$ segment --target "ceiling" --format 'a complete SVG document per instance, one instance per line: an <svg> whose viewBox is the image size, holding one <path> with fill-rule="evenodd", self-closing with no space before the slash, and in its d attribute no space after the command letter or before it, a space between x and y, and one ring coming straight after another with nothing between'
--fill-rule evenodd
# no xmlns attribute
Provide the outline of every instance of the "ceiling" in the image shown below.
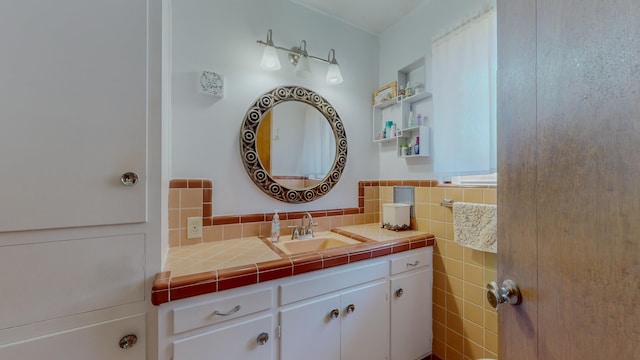
<svg viewBox="0 0 640 360"><path fill-rule="evenodd" d="M385 31L387 28L397 22L426 0L290 0L290 1L336 18L369 32L378 35Z"/></svg>

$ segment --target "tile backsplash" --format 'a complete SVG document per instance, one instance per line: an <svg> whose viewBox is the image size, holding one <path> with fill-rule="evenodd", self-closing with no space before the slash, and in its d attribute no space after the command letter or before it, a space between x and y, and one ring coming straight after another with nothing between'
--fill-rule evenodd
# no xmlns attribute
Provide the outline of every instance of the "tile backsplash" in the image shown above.
<svg viewBox="0 0 640 360"><path fill-rule="evenodd" d="M481 186L440 185L434 180L373 180L358 182L358 207L309 211L318 225L317 231L324 231L334 227L380 222L384 203L393 203L393 186L415 186L414 213L416 217L411 218L412 229L431 233L436 236L436 245L434 249L433 322L434 341L433 353L442 359L453 360L469 360L481 358L498 358L497 313L485 300L485 284L496 279L496 255L462 247L453 241L453 222L452 209L439 205L443 199L489 204L496 204L496 186ZM212 180L202 179L175 179L170 182L169 199L169 246L173 247L253 236L269 236L272 213L266 213L214 216ZM203 216L203 233L201 238L188 239L186 229L187 217ZM282 229L299 222L305 212L280 213Z"/></svg>

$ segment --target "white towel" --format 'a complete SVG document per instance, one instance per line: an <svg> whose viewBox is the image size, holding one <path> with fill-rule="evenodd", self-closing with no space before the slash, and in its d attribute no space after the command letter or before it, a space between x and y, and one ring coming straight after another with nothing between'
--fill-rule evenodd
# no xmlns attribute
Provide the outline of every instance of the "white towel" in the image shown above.
<svg viewBox="0 0 640 360"><path fill-rule="evenodd" d="M454 241L459 244L465 246L478 250L495 253L497 252L497 205L491 205L460 202L453 202L453 209Z"/></svg>

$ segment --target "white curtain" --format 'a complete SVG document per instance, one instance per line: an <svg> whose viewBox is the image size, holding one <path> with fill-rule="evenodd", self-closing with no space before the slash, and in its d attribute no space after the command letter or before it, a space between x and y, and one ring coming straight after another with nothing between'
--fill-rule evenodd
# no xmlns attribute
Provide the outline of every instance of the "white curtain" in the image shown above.
<svg viewBox="0 0 640 360"><path fill-rule="evenodd" d="M434 172L439 175L452 175L479 174L495 172L497 167L496 152L496 40L496 10L491 9L467 22L449 33L433 41L432 46L433 90L434 111L433 128L434 150Z"/></svg>
<svg viewBox="0 0 640 360"><path fill-rule="evenodd" d="M302 155L303 162L302 167L304 174L311 179L321 179L325 177L333 165L335 157L335 140L332 130L325 117L317 110L309 106L305 112L304 139L304 143Z"/></svg>

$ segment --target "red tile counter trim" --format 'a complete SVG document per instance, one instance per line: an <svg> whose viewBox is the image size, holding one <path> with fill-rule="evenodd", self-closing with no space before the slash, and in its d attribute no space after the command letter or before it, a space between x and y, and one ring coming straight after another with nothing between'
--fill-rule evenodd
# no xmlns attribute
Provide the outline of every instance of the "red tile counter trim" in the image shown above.
<svg viewBox="0 0 640 360"><path fill-rule="evenodd" d="M377 242L349 232L332 229L336 233L362 241L362 243L336 248L290 255L277 251L282 259L241 266L196 274L172 277L170 272L163 272L156 275L152 290L151 300L154 305L158 305L172 301L249 285L347 264L409 250L434 245L435 237L429 234L415 236L383 242ZM271 249L278 249L274 245Z"/></svg>

